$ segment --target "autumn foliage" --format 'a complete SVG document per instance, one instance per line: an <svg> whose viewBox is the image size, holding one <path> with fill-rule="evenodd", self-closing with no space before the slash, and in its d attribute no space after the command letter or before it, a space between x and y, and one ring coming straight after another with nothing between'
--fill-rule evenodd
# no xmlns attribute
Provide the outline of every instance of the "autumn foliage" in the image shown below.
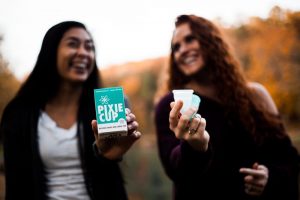
<svg viewBox="0 0 300 200"><path fill-rule="evenodd" d="M300 12L296 12L292 13L281 9L278 7L274 7L271 11L269 16L270 17L264 20L259 18L252 18L248 23L236 28L232 28L226 32L230 34L231 41L242 66L245 70L247 76L249 80L257 81L265 85L270 93L283 116L294 122L300 119L300 33Z"/></svg>

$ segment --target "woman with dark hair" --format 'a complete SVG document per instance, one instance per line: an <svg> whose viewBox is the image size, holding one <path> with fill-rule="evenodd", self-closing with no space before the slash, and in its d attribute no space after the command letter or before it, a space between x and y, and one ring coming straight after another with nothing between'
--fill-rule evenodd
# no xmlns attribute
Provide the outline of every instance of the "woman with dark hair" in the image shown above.
<svg viewBox="0 0 300 200"><path fill-rule="evenodd" d="M81 23L73 21L67 21L58 24L49 29L45 35L37 61L33 70L15 97L8 105L4 111L0 130L4 137L4 157L6 188L6 199L128 199L123 183L123 179L118 163L124 154L141 135L137 130L138 124L133 113L127 108L126 115L128 127L128 135L114 140L108 140L97 136L97 123L95 119L94 94L93 90L102 86L95 58L95 51L93 39L85 26Z"/></svg>
<svg viewBox="0 0 300 200"><path fill-rule="evenodd" d="M174 184L174 199L297 199L298 191L297 181L298 177L298 153L291 143L290 139L287 135L277 109L270 95L262 85L246 81L239 65L231 53L220 32L214 24L204 18L192 15L182 15L177 18L171 44L168 87L169 91L176 89L192 89L202 99L198 110L191 108L182 114L179 113L184 103L180 100L175 102L172 92L161 98L156 108L155 119L158 141L160 159L167 174ZM194 112L198 113L197 117L190 118Z"/></svg>

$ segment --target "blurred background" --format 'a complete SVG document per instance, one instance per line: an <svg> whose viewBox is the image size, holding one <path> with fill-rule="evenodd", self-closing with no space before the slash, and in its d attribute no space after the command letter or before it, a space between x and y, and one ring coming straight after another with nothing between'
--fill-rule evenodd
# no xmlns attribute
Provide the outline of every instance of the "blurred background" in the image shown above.
<svg viewBox="0 0 300 200"><path fill-rule="evenodd" d="M293 1L288 5L266 1L269 4L257 3L253 6L258 10L264 8L261 12L245 4L241 9L233 4L229 6L238 9L231 13L225 8L229 5L212 0L216 5L206 4L202 1L197 2L193 1L185 1L184 6L174 3L167 4L163 3L154 5L137 3L139 7L156 9L153 11L142 12L136 7L131 13L129 7L134 5L134 1L128 0L128 8L111 7L110 13L98 18L96 12L89 12L93 19L89 21L81 12L75 17L76 11L66 18L65 8L59 7L53 11L49 8L41 17L46 22L38 25L36 18L24 17L20 14L13 18L3 18L4 14L15 13L11 9L20 10L20 8L10 7L12 3L6 3L9 8L4 11L5 6L0 7L0 120L4 108L8 102L15 94L32 69L40 47L43 36L48 28L57 22L69 19L77 20L87 24L95 40L97 52L97 61L100 65L101 73L105 86L122 86L129 99L133 111L137 117L143 137L130 149L121 165L124 173L130 200L171 200L172 186L170 181L166 176L159 161L153 116L156 101L165 93L166 72L168 63L168 56L174 21L178 14L194 14L202 16L214 21L222 30L245 71L248 79L264 84L272 96L283 118L289 134L294 144L300 153L300 2ZM3 149L0 144L0 200L4 197ZM122 16L118 15L120 21L113 21L118 12L125 16L128 14L135 23L122 24ZM29 5L17 0L9 0L13 3L21 3L24 10L31 9L34 4ZM107 27L112 28L110 36L106 35ZM203 8L212 8L212 15ZM75 1L71 1L70 8ZM37 9L37 13L44 9ZM176 6L177 10L171 11ZM88 4L89 0L83 3Z"/></svg>

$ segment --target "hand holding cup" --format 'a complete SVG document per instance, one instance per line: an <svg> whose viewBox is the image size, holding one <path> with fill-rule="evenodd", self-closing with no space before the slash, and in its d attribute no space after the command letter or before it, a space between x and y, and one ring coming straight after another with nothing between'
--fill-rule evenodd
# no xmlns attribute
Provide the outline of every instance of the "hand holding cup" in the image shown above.
<svg viewBox="0 0 300 200"><path fill-rule="evenodd" d="M208 147L209 135L205 129L206 125L206 120L203 118L201 118L201 115L197 113L201 99L198 96L193 94L193 90L173 90L174 97L175 101L171 103L171 109L169 117L170 128L175 134L178 139L182 139L187 141L195 150L200 151L206 151Z"/></svg>

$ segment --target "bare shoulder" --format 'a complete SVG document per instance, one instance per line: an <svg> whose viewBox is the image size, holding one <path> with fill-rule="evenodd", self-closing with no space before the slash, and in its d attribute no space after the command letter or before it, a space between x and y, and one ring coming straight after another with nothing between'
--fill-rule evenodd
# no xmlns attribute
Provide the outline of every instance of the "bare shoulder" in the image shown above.
<svg viewBox="0 0 300 200"><path fill-rule="evenodd" d="M256 97L257 98L261 101L262 105L271 113L276 114L278 114L278 110L270 94L267 90L262 84L255 82L249 82L248 85L248 87L252 89L255 93Z"/></svg>

